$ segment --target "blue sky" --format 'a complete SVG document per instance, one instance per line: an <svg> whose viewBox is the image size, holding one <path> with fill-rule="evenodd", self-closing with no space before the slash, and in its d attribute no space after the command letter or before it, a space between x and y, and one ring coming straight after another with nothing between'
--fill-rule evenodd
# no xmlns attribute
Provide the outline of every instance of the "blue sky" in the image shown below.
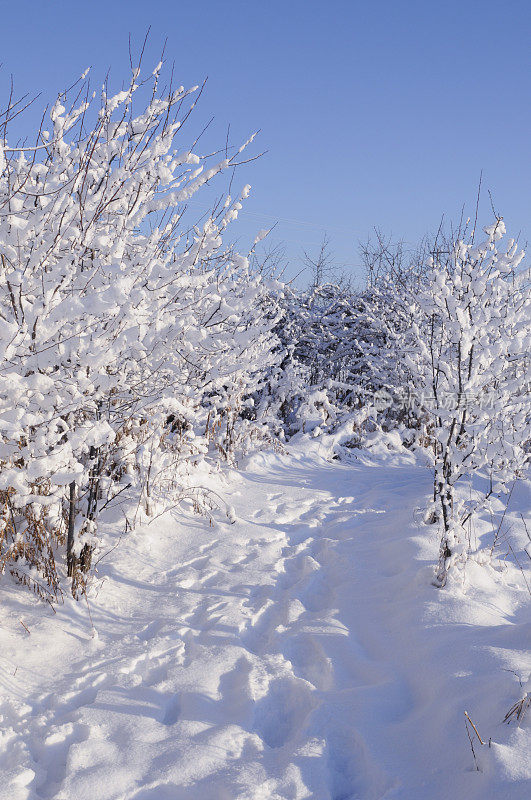
<svg viewBox="0 0 531 800"><path fill-rule="evenodd" d="M285 241L292 261L291 273L297 272L302 249L315 250L325 229L329 234L337 262L359 276L357 242L365 239L374 226L412 242L438 226L442 214L458 220L463 203L472 214L480 172L512 234L531 238L530 90L531 86L531 7L527 0L438 2L307 0L268 1L148 0L72 2L61 0L21 0L2 4L2 43L0 81L0 106L13 73L18 91L43 91L40 107L91 64L96 77L102 79L109 66L117 87L128 71L128 33L137 46L151 25L147 62L155 64L167 36L167 61L174 61L177 80L187 85L209 80L194 122L198 131L213 114L215 118L204 144L223 144L228 123L234 144L256 129L261 130L257 149L268 149L267 155L237 172L236 185L251 183L254 189L237 228L243 249L256 231L279 221L271 239ZM490 200L485 192L481 218L490 221Z"/></svg>

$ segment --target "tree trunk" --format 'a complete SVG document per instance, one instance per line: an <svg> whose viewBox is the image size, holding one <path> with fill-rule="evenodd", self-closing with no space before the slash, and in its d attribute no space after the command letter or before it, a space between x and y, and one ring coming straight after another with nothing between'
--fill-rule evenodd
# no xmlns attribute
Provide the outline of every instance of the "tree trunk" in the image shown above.
<svg viewBox="0 0 531 800"><path fill-rule="evenodd" d="M67 573L69 577L73 576L76 564L76 558L74 552L74 539L75 509L76 487L75 482L71 482L69 488L69 511L68 524L67 547Z"/></svg>

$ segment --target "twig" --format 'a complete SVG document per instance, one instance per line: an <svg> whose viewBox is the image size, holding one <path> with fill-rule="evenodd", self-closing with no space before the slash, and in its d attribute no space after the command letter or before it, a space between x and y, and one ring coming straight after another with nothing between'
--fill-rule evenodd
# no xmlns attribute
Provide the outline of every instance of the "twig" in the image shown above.
<svg viewBox="0 0 531 800"><path fill-rule="evenodd" d="M122 492L131 487L132 483L128 483L128 484L124 486L105 502L99 509L99 514L104 509L119 496Z"/></svg>
<svg viewBox="0 0 531 800"><path fill-rule="evenodd" d="M470 734L467 722L465 718L465 726L469 740L473 756L477 771L480 771L475 752L471 735Z"/></svg>
<svg viewBox="0 0 531 800"><path fill-rule="evenodd" d="M518 478L515 478L510 490L507 500L505 504L503 512L498 528L495 533L491 550L491 557L497 542L506 513L507 512L512 495L514 489Z"/></svg>
<svg viewBox="0 0 531 800"><path fill-rule="evenodd" d="M476 204L474 225L473 227L471 240L473 244L476 231L478 217L478 213L481 193L482 177L482 169L480 175L478 189Z"/></svg>
<svg viewBox="0 0 531 800"><path fill-rule="evenodd" d="M509 549L512 554L515 561L521 572L528 591L531 596L531 588L527 580L524 570L513 549L509 541L508 544Z"/></svg>
<svg viewBox="0 0 531 800"><path fill-rule="evenodd" d="M523 685L521 677L516 671L508 668L502 668L503 671L507 671L515 675L517 678L519 682L521 688L523 688Z"/></svg>
<svg viewBox="0 0 531 800"><path fill-rule="evenodd" d="M31 635L31 633L29 629L27 627L22 620L19 620L20 623L24 628L28 634L29 635Z"/></svg>
<svg viewBox="0 0 531 800"><path fill-rule="evenodd" d="M525 530L530 543L531 543L531 536L527 527L527 525L524 517L522 513L520 513L520 516L522 520L524 527ZM527 544L525 548L524 546L524 551L528 556L531 560L531 554L526 550Z"/></svg>

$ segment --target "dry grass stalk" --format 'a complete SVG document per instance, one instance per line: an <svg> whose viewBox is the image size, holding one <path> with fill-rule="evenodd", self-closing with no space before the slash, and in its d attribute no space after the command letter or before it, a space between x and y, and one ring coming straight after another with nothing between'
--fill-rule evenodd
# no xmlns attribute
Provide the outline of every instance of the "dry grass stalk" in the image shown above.
<svg viewBox="0 0 531 800"><path fill-rule="evenodd" d="M524 696L511 707L505 716L503 722L509 723L514 719L519 724L522 722L528 709L531 705L531 693L527 692Z"/></svg>
<svg viewBox="0 0 531 800"><path fill-rule="evenodd" d="M471 735L470 732L468 724L467 719L465 719L465 726L467 734L470 744L474 761L476 768L477 771L481 771L480 770L476 755L474 748L473 740Z"/></svg>
<svg viewBox="0 0 531 800"><path fill-rule="evenodd" d="M482 746L483 745L485 744L480 735L477 729L477 728L471 719L467 711L464 711L465 716L471 725L475 732Z"/></svg>

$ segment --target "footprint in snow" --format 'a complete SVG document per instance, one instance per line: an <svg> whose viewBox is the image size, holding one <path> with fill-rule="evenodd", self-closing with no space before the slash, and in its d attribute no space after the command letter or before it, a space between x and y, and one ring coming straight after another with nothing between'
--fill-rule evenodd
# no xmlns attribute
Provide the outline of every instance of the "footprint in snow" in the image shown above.
<svg viewBox="0 0 531 800"><path fill-rule="evenodd" d="M162 620L154 620L147 625L140 633L136 634L136 637L141 641L148 641L154 638L160 631L164 626L165 622Z"/></svg>
<svg viewBox="0 0 531 800"><path fill-rule="evenodd" d="M381 769L374 764L360 735L352 728L340 723L335 723L329 730L326 736L326 762L329 775L331 797L335 800L348 800L356 798L382 798L391 787L391 783Z"/></svg>
<svg viewBox="0 0 531 800"><path fill-rule="evenodd" d="M285 676L274 680L269 684L267 694L255 703L253 729L270 748L281 748L292 740L301 738L304 734L305 722L313 710L320 704L310 686L306 682L294 677Z"/></svg>
<svg viewBox="0 0 531 800"><path fill-rule="evenodd" d="M239 658L231 669L220 676L218 690L221 697L221 702L227 709L228 717L232 723L243 725L251 718L253 705L251 694L250 682L253 666L249 658L245 654Z"/></svg>
<svg viewBox="0 0 531 800"><path fill-rule="evenodd" d="M177 722L181 714L181 703L179 694L174 694L167 700L163 706L160 720L163 725L171 726Z"/></svg>
<svg viewBox="0 0 531 800"><path fill-rule="evenodd" d="M89 739L91 729L90 726L76 721L60 725L52 729L44 741L38 737L31 738L29 742L29 748L36 765L40 768L37 772L34 782L35 791L37 796L46 800L56 797L57 791L64 782L67 772L67 765L70 748L75 744L79 744Z"/></svg>

